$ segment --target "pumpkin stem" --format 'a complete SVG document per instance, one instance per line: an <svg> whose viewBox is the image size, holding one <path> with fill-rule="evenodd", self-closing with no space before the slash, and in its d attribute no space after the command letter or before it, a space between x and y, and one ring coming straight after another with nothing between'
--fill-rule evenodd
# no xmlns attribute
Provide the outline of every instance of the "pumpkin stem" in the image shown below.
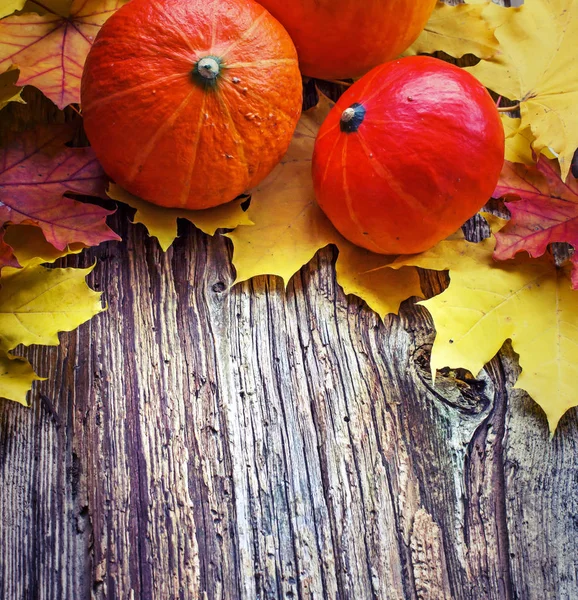
<svg viewBox="0 0 578 600"><path fill-rule="evenodd" d="M191 74L191 76L194 82L205 87L215 87L217 79L221 71L221 61L218 57L212 56L206 56L197 61Z"/></svg>
<svg viewBox="0 0 578 600"><path fill-rule="evenodd" d="M355 103L343 111L340 122L340 128L342 132L349 133L353 133L357 131L359 127L363 122L366 114L366 110L364 106L358 103Z"/></svg>

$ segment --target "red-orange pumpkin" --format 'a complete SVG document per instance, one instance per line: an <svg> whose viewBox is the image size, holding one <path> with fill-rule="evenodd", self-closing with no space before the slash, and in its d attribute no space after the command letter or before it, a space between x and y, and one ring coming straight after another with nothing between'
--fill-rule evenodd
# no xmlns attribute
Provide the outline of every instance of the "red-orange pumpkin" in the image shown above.
<svg viewBox="0 0 578 600"><path fill-rule="evenodd" d="M324 79L346 78L362 76L375 66L396 57L408 48L423 30L437 0L259 0L287 29L296 45L303 75Z"/></svg>
<svg viewBox="0 0 578 600"><path fill-rule="evenodd" d="M386 254L409 254L424 251L454 232L487 202L495 188L504 160L504 132L497 109L486 89L469 73L445 62L429 57L411 57L390 62L376 68L356 83L342 96L321 127L315 145L313 160L313 176L317 201L337 229L352 242L375 252Z"/></svg>
<svg viewBox="0 0 578 600"><path fill-rule="evenodd" d="M231 200L263 179L278 162L287 149L301 111L302 85L295 48L287 32L264 8L252 0L132 0L112 16L101 29L87 59L82 81L81 98L86 132L97 156L108 175L130 192L158 205L196 209L211 207Z"/></svg>

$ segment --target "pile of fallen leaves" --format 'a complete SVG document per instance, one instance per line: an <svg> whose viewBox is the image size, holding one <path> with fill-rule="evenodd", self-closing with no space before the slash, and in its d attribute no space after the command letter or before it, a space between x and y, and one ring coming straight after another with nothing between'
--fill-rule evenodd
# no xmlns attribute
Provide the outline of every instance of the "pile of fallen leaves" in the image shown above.
<svg viewBox="0 0 578 600"><path fill-rule="evenodd" d="M314 138L332 103L324 97L303 115L286 157L263 183L251 191L250 208L244 213L240 200L208 211L169 210L152 206L107 182L90 149L65 146L74 133L62 126L44 127L13 137L0 150L0 395L23 403L35 375L30 363L11 354L18 344L58 344L57 331L71 330L101 310L100 296L85 286L86 269L48 269L43 266L70 252L118 238L105 224L108 210L64 197L63 193L109 197L136 208L135 221L142 222L166 251L176 236L178 218L185 218L210 235L224 228L233 243L237 282L262 274L279 275L286 283L321 248L332 243L338 248L337 277L346 294L356 294L381 316L397 312L402 301L421 294L417 268L450 272L450 284L444 292L422 303L432 314L437 332L431 358L432 373L443 367L463 367L476 375L509 338L520 357L522 373L516 386L527 390L546 412L552 432L565 411L578 404L573 387L578 375L578 269L578 254L557 265L549 248L556 241L578 246L578 185L570 169L578 141L578 0L527 0L522 7L504 8L486 0L473 0L453 7L440 2L425 30L407 54L442 52L456 59L471 54L481 60L468 70L512 108L503 118L506 135L506 161L495 196L502 199L512 218L508 222L489 216L492 235L478 244L469 242L459 233L419 256L385 257L355 247L340 236L315 204L310 171ZM10 0L0 14L0 107L20 101L21 85L35 85L61 109L79 101L79 83L84 60L99 27L124 1L120 0L47 0L41 3Z"/></svg>

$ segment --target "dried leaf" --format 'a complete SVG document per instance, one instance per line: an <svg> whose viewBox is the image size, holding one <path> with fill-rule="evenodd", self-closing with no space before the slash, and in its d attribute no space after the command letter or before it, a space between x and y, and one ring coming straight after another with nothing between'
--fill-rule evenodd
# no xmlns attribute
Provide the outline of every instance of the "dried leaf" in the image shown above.
<svg viewBox="0 0 578 600"><path fill-rule="evenodd" d="M150 235L157 238L161 247L165 251L170 247L177 235L177 220L180 218L188 220L205 233L213 236L218 229L233 229L239 225L251 225L252 223L247 214L241 207L243 200L239 199L223 205L208 209L195 211L191 210L173 209L157 206L143 200L129 193L116 184L111 184L107 192L109 197L127 204L138 211L134 215L133 223L143 223Z"/></svg>
<svg viewBox="0 0 578 600"><path fill-rule="evenodd" d="M6 352L0 350L0 397L17 402L26 406L28 405L26 398L28 393L34 381L45 379L37 376L29 362L22 358L13 356Z"/></svg>
<svg viewBox="0 0 578 600"><path fill-rule="evenodd" d="M20 135L7 147L0 150L0 224L8 222L36 224L41 227L47 240L60 250L64 250L69 244L76 243L92 246L108 240L121 239L106 225L105 218L112 212L91 204L81 203L62 196L69 193L103 196L105 183L104 175L90 148L70 148L63 145L72 135L66 126L44 126Z"/></svg>
<svg viewBox="0 0 578 600"><path fill-rule="evenodd" d="M127 0L73 0L69 16L63 16L55 12L40 14L31 13L8 17L0 21L0 70L4 70L12 66L17 66L20 70L19 85L32 85L38 88L60 108L80 101L80 81L85 60L93 41L101 26Z"/></svg>
<svg viewBox="0 0 578 600"><path fill-rule="evenodd" d="M418 271L412 267L407 267L396 270L382 267L390 262L393 258L373 253L342 240L339 244L339 253L336 265L336 273L338 282L346 294L353 294L363 299L382 319L389 313L398 313L400 305L404 300L414 296L422 296Z"/></svg>
<svg viewBox="0 0 578 600"><path fill-rule="evenodd" d="M547 260L520 259L506 263L497 263L492 256L494 241L491 237L476 245L459 239L443 242L433 249L422 254L398 259L391 266L411 265L436 270L450 269L450 285L443 293L421 303L432 314L437 332L431 358L432 373L443 367L464 368L475 374L498 352L506 339L511 339L515 350L520 356L522 374L516 386L527 391L546 413L551 431L554 431L560 418L569 408L578 404L574 388L578 368L578 293L571 290L567 274Z"/></svg>
<svg viewBox="0 0 578 600"><path fill-rule="evenodd" d="M266 179L251 192L252 197L248 215L254 226L241 226L226 235L232 239L234 246L233 262L237 272L237 283L258 275L268 274L277 275L287 283L294 274L316 254L317 250L339 239L339 235L316 204L311 173L311 163L313 148L318 129L331 108L331 102L323 96L317 106L305 112L299 122L289 149L280 163Z"/></svg>
<svg viewBox="0 0 578 600"><path fill-rule="evenodd" d="M87 286L85 279L92 269L48 269L41 266L29 266L21 269L5 268L2 273L2 287L0 291L0 351L8 352L20 344L58 345L58 332L72 330L102 311L100 298L101 294L93 291Z"/></svg>
<svg viewBox="0 0 578 600"><path fill-rule="evenodd" d="M494 13L484 15L489 27L493 29L500 44L499 52L495 56L467 69L487 87L508 98L520 102L521 120L521 130L530 127L535 140L532 146L537 154L544 148L549 147L558 154L563 180L567 178L573 154L578 145L578 56L576 40L578 36L578 0L526 0L522 7L507 9L518 14L504 22L500 22Z"/></svg>
<svg viewBox="0 0 578 600"><path fill-rule="evenodd" d="M0 110L12 102L26 103L21 97L22 88L15 85L19 75L19 71L16 69L10 69L0 75Z"/></svg>
<svg viewBox="0 0 578 600"><path fill-rule="evenodd" d="M458 4L454 6L439 1L424 29L414 44L403 55L431 54L437 51L442 51L455 58L459 58L467 54L473 54L481 58L490 58L495 54L498 48L498 43L492 27L488 27L488 23L483 17L484 13L496 13L495 20L504 19L512 15L506 8L497 5L490 1L477 3Z"/></svg>
<svg viewBox="0 0 578 600"><path fill-rule="evenodd" d="M496 234L497 243L494 257L499 260L506 260L511 258L518 252L525 250L533 257L542 256L551 242L568 242L578 249L578 181L570 174L564 184L561 180L556 162L542 157L534 167L506 161L494 197L516 197L519 198L505 203L511 214L511 219L503 230Z"/></svg>

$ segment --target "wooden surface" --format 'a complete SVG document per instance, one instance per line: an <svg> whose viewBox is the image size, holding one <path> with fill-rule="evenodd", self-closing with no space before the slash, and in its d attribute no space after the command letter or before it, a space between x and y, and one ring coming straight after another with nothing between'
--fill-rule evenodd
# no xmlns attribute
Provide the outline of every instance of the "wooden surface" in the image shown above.
<svg viewBox="0 0 578 600"><path fill-rule="evenodd" d="M50 379L35 386L30 409L0 400L0 598L13 599L340 599L577 599L578 503L577 411L568 413L551 441L543 414L523 392L511 390L518 370L515 354L507 346L474 381L461 372L441 375L433 388L427 362L435 331L427 311L409 301L383 323L357 298L345 297L335 281L333 249L325 249L293 279L286 291L279 280L266 276L232 288L231 244L222 237L209 238L183 222L179 239L166 254L120 211L111 222L124 239L64 260L64 265L87 266L98 260L89 283L104 294L109 310L62 339L61 347L33 349L28 353L38 371ZM29 107L8 108L0 118L4 129L17 127L35 114L57 115L35 99ZM442 289L444 275L423 277L426 291Z"/></svg>

